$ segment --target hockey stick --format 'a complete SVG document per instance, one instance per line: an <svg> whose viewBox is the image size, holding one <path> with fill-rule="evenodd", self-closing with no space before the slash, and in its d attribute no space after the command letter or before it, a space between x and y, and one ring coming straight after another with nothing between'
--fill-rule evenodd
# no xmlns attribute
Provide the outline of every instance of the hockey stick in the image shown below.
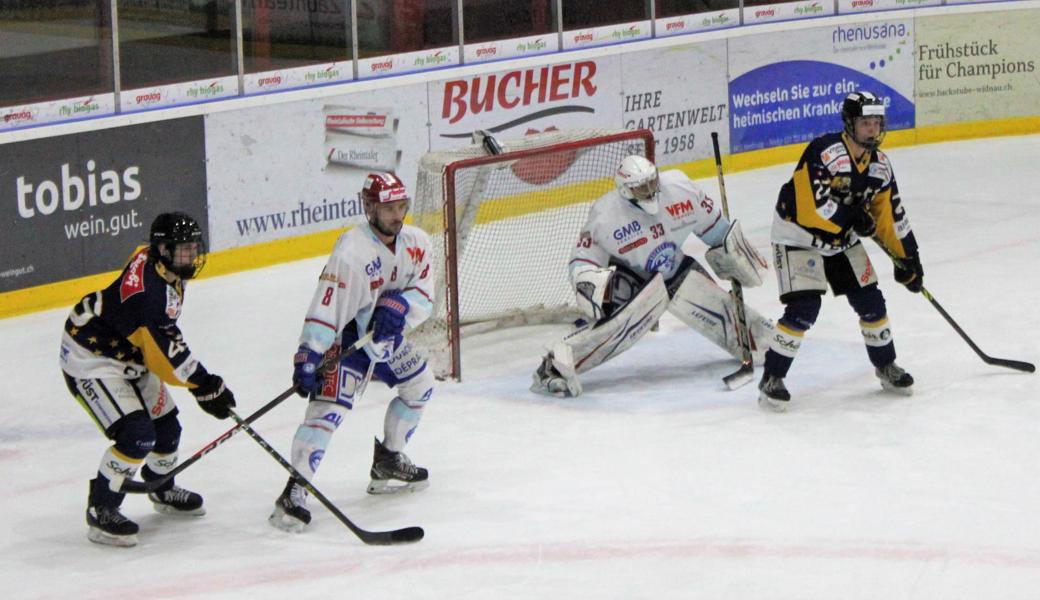
<svg viewBox="0 0 1040 600"><path fill-rule="evenodd" d="M370 545L389 545L418 542L424 538L424 530L420 527L409 527L388 531L368 531L359 527L344 514L310 482L298 471L244 420L239 417L235 412L231 410L231 416L247 434L251 437L283 467L288 471L295 482L304 488L332 513L341 522L346 526L363 542Z"/></svg>
<svg viewBox="0 0 1040 600"><path fill-rule="evenodd" d="M923 285L920 292L973 350L985 363L1030 373L1035 372L1035 365L1022 361L992 357L983 352L978 346L956 322ZM875 237L875 241L889 256L897 266L902 267L903 260L895 256Z"/></svg>
<svg viewBox="0 0 1040 600"><path fill-rule="evenodd" d="M225 442L241 429L243 425L236 425L208 444L160 478L143 482L126 479L120 487L120 492L125 493L143 494L152 493L214 449ZM286 399L292 396L296 389L293 385L275 398L247 417L242 421L247 425L251 424ZM368 332L340 354L340 358L350 355L369 342L373 334ZM324 360L317 370L322 371L327 367Z"/></svg>
<svg viewBox="0 0 1040 600"><path fill-rule="evenodd" d="M735 280L731 280L731 294L734 300L737 336L741 349L741 365L738 370L724 377L723 380L729 390L734 390L750 382L754 376L754 372L741 283ZM724 217L729 221L729 214L726 194L717 132L712 131L711 135L715 162Z"/></svg>
<svg viewBox="0 0 1040 600"><path fill-rule="evenodd" d="M983 352L966 333L943 308L927 289L922 286L921 293L985 363L1025 372L1031 373L1035 372L1035 365L1024 361L991 357Z"/></svg>

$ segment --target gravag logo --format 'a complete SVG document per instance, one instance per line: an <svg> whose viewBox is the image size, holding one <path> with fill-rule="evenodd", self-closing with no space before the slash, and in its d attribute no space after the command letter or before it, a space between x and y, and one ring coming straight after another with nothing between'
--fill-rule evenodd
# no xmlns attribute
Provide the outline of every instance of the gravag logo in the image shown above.
<svg viewBox="0 0 1040 600"><path fill-rule="evenodd" d="M639 221L633 221L613 231L614 240L621 241L638 233L641 231L641 225Z"/></svg>
<svg viewBox="0 0 1040 600"><path fill-rule="evenodd" d="M649 273L661 272L667 274L671 272L674 267L677 251L676 245L671 242L666 242L657 246L650 254L646 263L645 270Z"/></svg>

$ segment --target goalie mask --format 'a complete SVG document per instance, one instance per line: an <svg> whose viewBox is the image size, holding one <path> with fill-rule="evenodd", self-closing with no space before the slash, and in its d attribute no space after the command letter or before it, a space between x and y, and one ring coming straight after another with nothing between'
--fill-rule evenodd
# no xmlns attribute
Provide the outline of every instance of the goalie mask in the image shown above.
<svg viewBox="0 0 1040 600"><path fill-rule="evenodd" d="M149 243L149 256L151 260L162 265L168 271L183 279L191 279L197 276L206 263L206 246L201 227L195 219L185 213L173 212L159 214L151 224Z"/></svg>
<svg viewBox="0 0 1040 600"><path fill-rule="evenodd" d="M843 103L841 113L845 134L857 144L869 150L875 150L880 146L885 136L885 107L881 99L866 90L848 94ZM879 118L879 129L875 137L857 137L856 125L859 120L869 118Z"/></svg>
<svg viewBox="0 0 1040 600"><path fill-rule="evenodd" d="M632 155L623 159L615 175L615 182L618 190L622 197L628 200L648 214L655 215L658 211L659 182L658 171L655 165L644 157L636 155Z"/></svg>

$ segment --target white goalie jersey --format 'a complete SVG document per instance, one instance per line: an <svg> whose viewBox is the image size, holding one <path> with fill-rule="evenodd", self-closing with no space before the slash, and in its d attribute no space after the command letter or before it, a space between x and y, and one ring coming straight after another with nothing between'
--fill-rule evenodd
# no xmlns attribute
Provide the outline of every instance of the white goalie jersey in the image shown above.
<svg viewBox="0 0 1040 600"><path fill-rule="evenodd" d="M582 272L605 267L611 264L622 264L647 282L656 273L661 273L666 280L675 275L685 255L681 247L690 234L694 234L709 246L721 245L730 225L720 207L680 170L670 170L659 173L659 210L652 216L622 197L615 189L595 200L568 265L573 285Z"/></svg>

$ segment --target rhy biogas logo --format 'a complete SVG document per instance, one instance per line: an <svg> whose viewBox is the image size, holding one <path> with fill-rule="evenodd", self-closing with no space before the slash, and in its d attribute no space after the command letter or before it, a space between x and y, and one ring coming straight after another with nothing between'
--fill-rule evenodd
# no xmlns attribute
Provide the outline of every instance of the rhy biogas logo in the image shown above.
<svg viewBox="0 0 1040 600"><path fill-rule="evenodd" d="M57 178L34 181L20 175L16 181L16 193L18 214L26 220L38 214L47 215L55 213L59 208L68 212L76 211L86 206L91 207L135 200L141 197L142 187L139 180L140 166L132 165L120 171L112 169L98 172L95 160L86 160L85 171L81 168L75 170L69 162L62 164Z"/></svg>
<svg viewBox="0 0 1040 600"><path fill-rule="evenodd" d="M469 117L484 114L497 113L501 115L496 124L485 124L482 128L494 133L552 115L575 112L595 113L595 109L585 104L596 96L599 87L596 82L597 64L593 61L568 63L481 75L470 78L450 80L444 83L441 118L448 123L453 125ZM465 124L459 126L460 132L439 134L445 138L469 138L472 127Z"/></svg>

